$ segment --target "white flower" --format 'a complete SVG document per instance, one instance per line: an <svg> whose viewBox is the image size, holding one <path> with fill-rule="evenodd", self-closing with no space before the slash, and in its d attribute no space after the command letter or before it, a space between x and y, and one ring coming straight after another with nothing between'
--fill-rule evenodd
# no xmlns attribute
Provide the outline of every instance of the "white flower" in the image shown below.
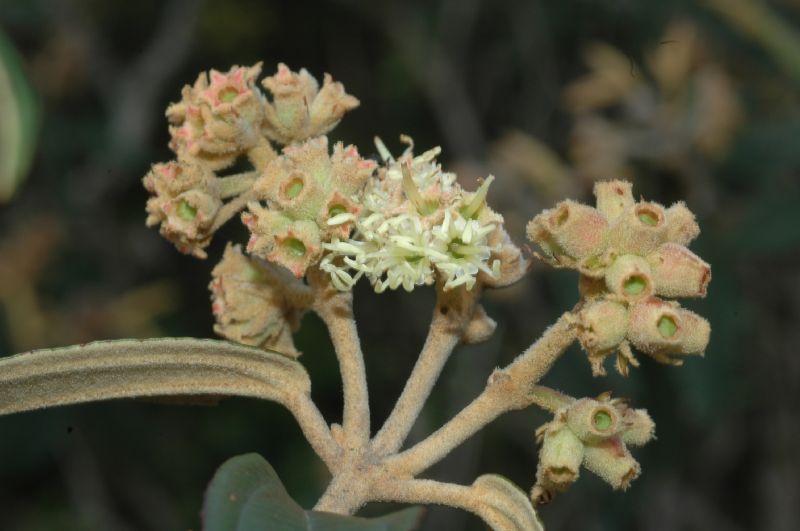
<svg viewBox="0 0 800 531"><path fill-rule="evenodd" d="M446 210L442 224L433 228L434 241L439 257L434 259L435 267L447 278L443 289L448 290L464 284L468 290L473 288L477 274L481 271L495 278L499 277L500 260L494 260L490 267L488 262L494 249L488 242L488 236L495 228L494 224L482 224L476 219L466 219L458 213Z"/></svg>

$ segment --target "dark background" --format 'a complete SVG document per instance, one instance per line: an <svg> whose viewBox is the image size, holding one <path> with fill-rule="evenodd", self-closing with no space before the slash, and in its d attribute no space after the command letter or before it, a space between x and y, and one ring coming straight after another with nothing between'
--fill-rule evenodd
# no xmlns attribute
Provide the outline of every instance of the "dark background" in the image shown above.
<svg viewBox="0 0 800 531"><path fill-rule="evenodd" d="M592 175L572 170L577 114L564 105L563 88L588 72L583 50L592 42L607 42L630 61L630 75L654 87L647 58L650 51L672 44L663 34L674 21L690 21L704 40L703 63L725 71L742 117L724 131L729 141L712 155L688 143L669 157L624 153L619 157L636 181L636 193L666 203L686 197L704 232L691 247L714 266L708 299L686 303L713 323L712 340L705 359L692 359L680 370L646 360L627 380L614 375L593 380L583 353L573 348L544 381L577 396L592 396L609 389L651 412L657 423L657 439L636 453L644 472L627 493L615 492L587 472L573 489L539 511L548 529L791 530L800 527L800 354L800 58L800 2L752 0L694 2L617 0L529 1L450 0L430 2L191 1L5 0L0 4L0 28L16 49L40 101L41 119L34 165L12 200L0 212L0 355L103 338L169 336L213 337L207 287L210 271L228 240L244 241L244 230L234 221L216 236L206 262L184 256L143 224L146 193L139 182L151 163L170 159L164 109L201 70L263 61L267 76L282 62L341 80L362 104L330 135L372 153L372 135L380 134L395 151L399 133L412 135L420 149L442 144L445 168L456 169L467 187L491 171L497 176L489 200L505 215L512 238L523 244L525 221L565 195L589 201ZM286 412L274 404L231 398L213 408L124 401L61 408L0 418L0 528L7 530L197 530L203 489L218 465L233 455L254 451L270 460L297 501L312 506L328 476ZM419 441L477 395L493 367L507 363L577 300L576 275L538 265L522 284L487 296L487 309L501 325L489 343L457 350L411 437ZM430 290L376 296L363 284L356 293L376 427L388 413L422 344L434 296ZM531 409L501 418L430 471L430 477L467 484L481 473L500 473L529 490L536 472L535 430L547 417ZM314 381L314 397L330 422L341 414L338 371L323 325L309 316L296 340ZM431 508L422 529L481 529L479 519L454 510ZM537 141L549 146L568 170L541 175L541 157L526 160ZM611 124L625 120L625 103L601 111ZM363 514L383 513L388 507L369 506Z"/></svg>

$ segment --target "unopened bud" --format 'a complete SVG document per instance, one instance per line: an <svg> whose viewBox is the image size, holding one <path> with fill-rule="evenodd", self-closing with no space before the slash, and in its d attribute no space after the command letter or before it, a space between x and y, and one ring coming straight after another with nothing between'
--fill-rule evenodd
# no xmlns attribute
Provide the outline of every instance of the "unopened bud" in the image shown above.
<svg viewBox="0 0 800 531"><path fill-rule="evenodd" d="M609 233L609 245L622 254L633 254L641 256L647 255L667 240L667 227L666 214L664 208L656 203L640 202L633 205L620 214Z"/></svg>
<svg viewBox="0 0 800 531"><path fill-rule="evenodd" d="M687 245L699 235L700 229L695 220L695 216L686 206L684 202L678 202L666 210L667 222L667 235L668 241L681 245Z"/></svg>
<svg viewBox="0 0 800 531"><path fill-rule="evenodd" d="M612 221L619 217L623 212L634 204L634 199L632 193L632 183L625 181L604 181L595 183L594 189L594 193L596 200L597 209L606 216L609 221Z"/></svg>
<svg viewBox="0 0 800 531"><path fill-rule="evenodd" d="M628 310L622 303L600 299L587 303L578 314L578 338L585 351L591 354L608 352L616 348L625 338L628 326Z"/></svg>
<svg viewBox="0 0 800 531"><path fill-rule="evenodd" d="M595 444L618 434L622 428L622 418L620 413L611 403L585 398L578 401L570 407L567 413L567 424L569 428L579 439L588 444Z"/></svg>
<svg viewBox="0 0 800 531"><path fill-rule="evenodd" d="M666 243L653 253L647 256L647 260L650 265L657 295L668 297L705 297L711 274L710 266L696 255L682 245L671 243Z"/></svg>
<svg viewBox="0 0 800 531"><path fill-rule="evenodd" d="M567 199L552 209L546 210L538 215L528 224L527 231L529 239L539 245L554 258L571 261L578 260L602 251L608 227L608 221L599 211L593 208Z"/></svg>
<svg viewBox="0 0 800 531"><path fill-rule="evenodd" d="M641 446L653 439L655 430L655 423L645 409L628 408L624 411L622 421L625 428L620 435L621 440L626 444L632 446Z"/></svg>
<svg viewBox="0 0 800 531"><path fill-rule="evenodd" d="M476 344L488 340L496 329L497 323L490 317L486 313L482 305L477 304L462 336L462 342L466 344Z"/></svg>
<svg viewBox="0 0 800 531"><path fill-rule="evenodd" d="M606 271L605 278L606 286L610 292L629 301L638 301L649 297L655 292L650 267L646 260L638 256L632 255L624 255L617 258L614 262Z"/></svg>
<svg viewBox="0 0 800 531"><path fill-rule="evenodd" d="M554 487L558 490L563 490L578 479L580 466L584 456L584 444L571 430L564 426L554 430L549 430L545 432L541 449L539 455L539 462L537 472L537 482L550 487Z"/></svg>
<svg viewBox="0 0 800 531"><path fill-rule="evenodd" d="M710 326L707 320L692 312L656 298L652 298L632 306L628 337L635 347L643 352L653 355L657 360L680 365L680 360L671 360L665 356L669 354L688 355L702 355L708 343L710 334Z"/></svg>
<svg viewBox="0 0 800 531"><path fill-rule="evenodd" d="M641 471L639 463L633 458L623 442L617 436L595 445L587 445L584 452L583 465L589 470L611 485L613 489L627 489L631 482L639 476Z"/></svg>

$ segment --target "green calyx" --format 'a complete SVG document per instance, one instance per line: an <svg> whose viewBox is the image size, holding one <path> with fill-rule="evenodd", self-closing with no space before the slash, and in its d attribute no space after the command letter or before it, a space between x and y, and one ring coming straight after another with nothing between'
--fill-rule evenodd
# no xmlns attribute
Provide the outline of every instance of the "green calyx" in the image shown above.
<svg viewBox="0 0 800 531"><path fill-rule="evenodd" d="M283 244L289 253L290 254L297 257L303 257L306 253L306 248L303 242L296 238L287 238Z"/></svg>
<svg viewBox="0 0 800 531"><path fill-rule="evenodd" d="M347 210L343 205L335 204L329 208L328 213L328 217L332 218L340 214L346 213L348 211Z"/></svg>
<svg viewBox="0 0 800 531"><path fill-rule="evenodd" d="M177 207L177 214L180 219L187 221L191 221L195 219L197 215L197 208L192 206L186 200L181 200Z"/></svg>
<svg viewBox="0 0 800 531"><path fill-rule="evenodd" d="M645 289L647 284L646 280L642 277L637 275L633 275L625 281L623 287L624 294L633 296L641 294Z"/></svg>
<svg viewBox="0 0 800 531"><path fill-rule="evenodd" d="M666 315L662 315L659 319L657 323L658 330L662 337L666 338L670 338L674 336L678 329L677 325L672 317Z"/></svg>

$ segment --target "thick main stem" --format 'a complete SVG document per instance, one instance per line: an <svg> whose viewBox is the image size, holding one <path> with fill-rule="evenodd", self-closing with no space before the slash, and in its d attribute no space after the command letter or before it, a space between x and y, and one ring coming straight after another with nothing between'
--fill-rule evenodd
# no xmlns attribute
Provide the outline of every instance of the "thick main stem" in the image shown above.
<svg viewBox="0 0 800 531"><path fill-rule="evenodd" d="M363 355L353 313L352 292L339 292L326 283L314 286L319 291L313 308L326 325L329 331L337 357L343 383L343 392L344 406L342 426L347 447L363 449L367 446L370 434L370 415L367 382ZM318 277L315 282L321 281ZM320 273L321 278L325 273Z"/></svg>
<svg viewBox="0 0 800 531"><path fill-rule="evenodd" d="M462 297L461 305L451 305L448 297L440 290L437 297L437 303L429 332L417 362L393 410L381 429L372 441L372 450L377 455L388 455L397 452L405 440L413 426L453 350L459 342L474 307L474 297L471 293Z"/></svg>
<svg viewBox="0 0 800 531"><path fill-rule="evenodd" d="M574 340L575 335L571 325L571 314L564 314L557 322L546 331L542 337L518 357L506 368L495 372L490 379L484 391L471 403L452 419L426 439L408 450L388 459L386 464L392 471L415 476L439 461L483 427L505 412L525 407L532 403L530 393L533 387Z"/></svg>

